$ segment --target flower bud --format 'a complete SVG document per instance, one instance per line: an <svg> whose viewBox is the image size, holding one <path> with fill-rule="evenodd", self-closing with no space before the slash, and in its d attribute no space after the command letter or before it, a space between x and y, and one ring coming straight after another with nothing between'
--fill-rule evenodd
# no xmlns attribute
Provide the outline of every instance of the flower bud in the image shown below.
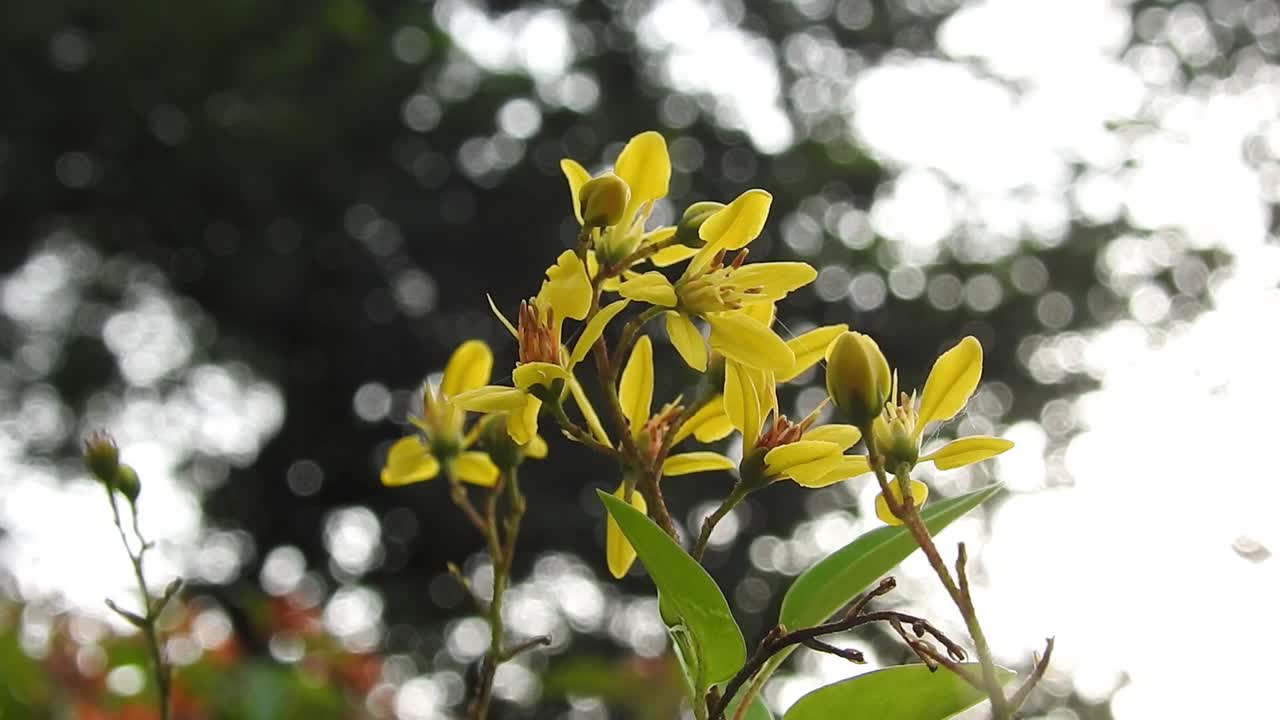
<svg viewBox="0 0 1280 720"><path fill-rule="evenodd" d="M580 208L584 227L606 227L619 223L630 199L630 190L625 181L613 173L605 173L584 183L579 192Z"/></svg>
<svg viewBox="0 0 1280 720"><path fill-rule="evenodd" d="M891 391L891 377L887 362L874 340L860 333L850 331L844 333L836 339L831 349L827 364L826 379L827 390L837 410L843 420L861 428L879 416Z"/></svg>
<svg viewBox="0 0 1280 720"><path fill-rule="evenodd" d="M114 483L119 465L119 453L118 448L113 438L105 432L95 432L85 441L83 456L86 466L100 481L109 486Z"/></svg>
<svg viewBox="0 0 1280 720"><path fill-rule="evenodd" d="M136 472L132 467L126 464L120 464L116 471L113 486L123 494L131 503L135 502L140 493L140 481Z"/></svg>
<svg viewBox="0 0 1280 720"><path fill-rule="evenodd" d="M722 203L707 201L691 204L684 212L677 226L675 237L676 243L690 247L702 247L705 243L700 236L700 228L705 221L717 212L726 206Z"/></svg>

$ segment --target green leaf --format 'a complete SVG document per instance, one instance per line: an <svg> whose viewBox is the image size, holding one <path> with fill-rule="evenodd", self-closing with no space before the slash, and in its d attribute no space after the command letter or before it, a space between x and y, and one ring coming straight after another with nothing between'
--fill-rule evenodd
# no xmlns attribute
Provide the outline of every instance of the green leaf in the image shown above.
<svg viewBox="0 0 1280 720"><path fill-rule="evenodd" d="M722 592L706 571L647 516L608 493L597 491L601 500L633 547L660 592L664 619L678 632L673 635L685 642L684 650L692 651L697 658L682 658L699 676L691 679L700 692L713 684L728 680L742 667L746 659L746 649L743 636L732 615Z"/></svg>
<svg viewBox="0 0 1280 720"><path fill-rule="evenodd" d="M931 671L923 663L891 667L864 674L820 688L802 697L783 715L783 720L829 720L833 718L844 718L848 720L880 720L885 717L894 720L945 720L985 699L986 695L974 689L954 673L944 670ZM997 667L997 674L1002 683L1014 678L1014 673ZM963 664L976 675L980 670L978 664Z"/></svg>
<svg viewBox="0 0 1280 720"><path fill-rule="evenodd" d="M791 586L783 599L779 622L787 628L807 627L824 622L842 607L918 549L914 539L904 526L883 526L862 535L849 544L820 561L801 574ZM997 483L967 494L928 505L920 512L931 533L935 534L994 495L1002 486Z"/></svg>

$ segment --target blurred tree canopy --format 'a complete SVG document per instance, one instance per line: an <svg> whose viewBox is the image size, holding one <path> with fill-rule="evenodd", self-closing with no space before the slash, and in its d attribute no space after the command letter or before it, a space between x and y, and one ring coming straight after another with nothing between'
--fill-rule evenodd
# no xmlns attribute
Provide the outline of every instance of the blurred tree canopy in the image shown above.
<svg viewBox="0 0 1280 720"><path fill-rule="evenodd" d="M1098 218L1076 208L1046 225L1024 222L1005 232L960 220L922 263L876 228L873 207L891 197L902 166L864 142L851 89L871 69L946 55L938 46L939 28L961 3L950 0L718 2L690 14L686 3L382 1L163 3L129 0L108 4L53 0L10 7L0 33L0 274L11 274L40 249L72 236L107 258L125 258L192 303L183 316L197 325L195 358L233 359L280 388L285 420L251 463L232 463L204 497L207 524L247 531L258 551L240 577L251 583L268 549L299 546L312 565L326 566L325 521L334 508L364 505L382 519L385 557L365 580L385 592L387 622L418 625L459 612L428 589L449 561L461 561L479 544L432 483L392 492L378 486L377 469L417 386L464 338L487 338L508 361L513 350L486 307L485 292L506 308L535 290L541 268L572 238L571 210L557 161L569 155L596 169L634 133L655 127L667 135L676 169L667 219L697 199L727 200L749 186L774 193L772 221L753 252L774 257L799 255L823 270L823 278L779 309L789 327L839 321L874 334L915 383L937 350L965 334L976 334L988 350L989 420L1039 419L1047 402L1089 386L1087 372L1035 372L1036 349L1129 313L1129 285L1109 281L1102 255L1118 236L1152 237L1123 213ZM617 482L593 456L554 442L552 458L534 469L520 578L542 550L567 551L601 566L600 516L589 490ZM56 386L66 413L79 418L98 388L128 384L92 321L69 334L51 362L24 369L16 321L0 315L7 393L31 381ZM1216 43L1212 57L1173 56L1185 84L1227 77L1256 57L1275 57L1275 29L1253 35L1246 20L1205 24ZM1207 285L1184 276L1210 272L1224 258L1207 249L1191 247L1144 277L1172 298L1171 320L1195 314ZM818 503L839 498L775 494L747 517L754 532L785 534ZM1119 11L1135 29L1119 47L1176 48L1177 35L1142 25L1170 21L1170 3L1137 2ZM671 502L682 514L728 487L723 477L671 486ZM91 296L110 307L125 302L133 275L112 279L107 265ZM25 451L55 460L74 456L80 428L70 424L55 441ZM725 52L718 79L688 67L706 56L680 56L697 43ZM745 546L722 557L727 588L751 572ZM953 61L1017 94L1022 89L978 60ZM690 380L667 356L667 393ZM967 192L940 171L933 175L963 206ZM1151 129L1138 125L1110 129L1132 140ZM1064 162L1073 177L1088 172L1086 160Z"/></svg>

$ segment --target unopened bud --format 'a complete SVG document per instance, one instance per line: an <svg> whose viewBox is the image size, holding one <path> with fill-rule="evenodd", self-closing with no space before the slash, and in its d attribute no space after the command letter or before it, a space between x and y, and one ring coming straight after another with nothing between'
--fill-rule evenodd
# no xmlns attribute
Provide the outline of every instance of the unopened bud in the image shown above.
<svg viewBox="0 0 1280 720"><path fill-rule="evenodd" d="M580 208L584 227L607 227L619 223L630 199L630 191L626 182L613 173L605 173L584 183L579 192Z"/></svg>
<svg viewBox="0 0 1280 720"><path fill-rule="evenodd" d="M137 500L141 490L140 481L136 472L132 467L126 464L122 464L118 466L115 476L113 485L118 490L132 503Z"/></svg>
<svg viewBox="0 0 1280 720"><path fill-rule="evenodd" d="M86 466L103 484L111 485L114 483L119 465L119 450L114 440L107 432L94 432L85 442L83 455Z"/></svg>
<svg viewBox="0 0 1280 720"><path fill-rule="evenodd" d="M827 366L826 379L827 390L838 412L844 421L864 429L875 418L879 416L891 391L891 377L887 362L874 340L863 334L850 331L839 336L832 346Z"/></svg>
<svg viewBox="0 0 1280 720"><path fill-rule="evenodd" d="M679 244L691 247L702 247L706 242L700 238L699 232L703 223L714 214L726 206L721 203L710 201L702 201L690 205L684 212L677 226L675 241Z"/></svg>

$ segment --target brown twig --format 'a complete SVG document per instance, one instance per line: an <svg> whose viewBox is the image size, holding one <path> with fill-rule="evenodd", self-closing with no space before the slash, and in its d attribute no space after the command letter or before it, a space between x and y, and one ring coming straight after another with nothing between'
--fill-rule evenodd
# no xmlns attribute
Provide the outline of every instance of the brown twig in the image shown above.
<svg viewBox="0 0 1280 720"><path fill-rule="evenodd" d="M895 585L892 579L888 578L862 598L858 599L847 613L837 620L788 632L783 626L775 626L764 636L740 671L725 685L724 692L715 700L708 699L709 720L724 720L724 714L741 687L749 680L776 654L792 646L799 645L838 656L856 663L864 662L861 652L854 650L838 648L820 640L823 636L848 631L864 625L883 622L895 627L914 650L917 644L928 645L907 635L904 625L910 626L920 633L933 638L945 647L963 657L963 649L924 618L895 611L867 611L869 600L891 591ZM752 693L745 700L751 700Z"/></svg>
<svg viewBox="0 0 1280 720"><path fill-rule="evenodd" d="M1046 638L1046 643L1044 655L1034 659L1032 673L1018 688L1009 701L1010 713L1016 713L1026 701L1032 691L1042 679L1049 665L1054 646L1055 638Z"/></svg>
<svg viewBox="0 0 1280 720"><path fill-rule="evenodd" d="M994 720L1011 720L1007 699L996 673L996 667L991 650L980 624L968 588L968 579L961 571L963 589L952 576L933 541L932 536L922 519L912 496L909 475L903 471L895 478L903 500L898 501L891 489L884 465L884 457L878 453L872 428L866 426L863 437L867 447L868 457L885 501L891 513L901 520L925 555L930 565L960 613L975 647L982 674L983 689L991 701ZM967 558L962 545L957 565L958 570L962 570Z"/></svg>

